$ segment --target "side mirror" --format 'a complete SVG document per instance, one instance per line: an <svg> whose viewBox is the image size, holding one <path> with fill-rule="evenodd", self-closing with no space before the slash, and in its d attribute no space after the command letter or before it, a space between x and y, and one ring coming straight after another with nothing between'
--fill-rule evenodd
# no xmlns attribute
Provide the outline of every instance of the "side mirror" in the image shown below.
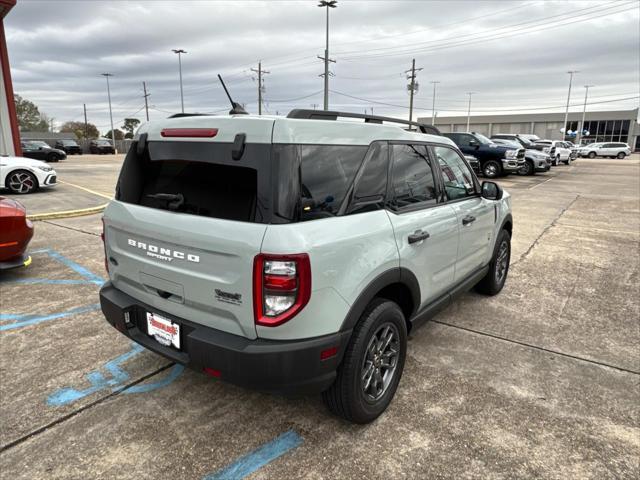
<svg viewBox="0 0 640 480"><path fill-rule="evenodd" d="M43 150L45 148L41 146L37 149L39 150Z"/></svg>
<svg viewBox="0 0 640 480"><path fill-rule="evenodd" d="M502 199L503 195L503 191L502 187L498 184L494 182L488 181L484 181L482 184L481 196L486 199L491 200L498 200Z"/></svg>
<svg viewBox="0 0 640 480"><path fill-rule="evenodd" d="M469 145L472 146L477 146L478 144L478 142L474 139L473 139L469 141Z"/></svg>

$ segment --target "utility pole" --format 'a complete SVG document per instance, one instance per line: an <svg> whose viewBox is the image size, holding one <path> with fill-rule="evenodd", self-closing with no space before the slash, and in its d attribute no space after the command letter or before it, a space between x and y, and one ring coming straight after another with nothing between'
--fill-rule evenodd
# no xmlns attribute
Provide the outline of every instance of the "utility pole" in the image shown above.
<svg viewBox="0 0 640 480"><path fill-rule="evenodd" d="M562 127L563 136L562 140L564 141L566 139L567 127L568 116L570 100L573 74L578 73L580 72L576 70L574 70L566 72L570 75L568 94L566 108L565 112L563 128Z"/></svg>
<svg viewBox="0 0 640 480"><path fill-rule="evenodd" d="M257 70L253 68L249 69L252 71L258 73L258 114L262 116L262 94L264 90L264 84L263 74L269 74L270 72L262 69L260 61Z"/></svg>
<svg viewBox="0 0 640 480"><path fill-rule="evenodd" d="M475 92L467 92L468 97L469 95L468 106L468 111L466 128L466 132L469 132L470 126L470 122L471 102L471 98L474 93L477 93Z"/></svg>
<svg viewBox="0 0 640 480"><path fill-rule="evenodd" d="M434 84L433 85L433 89L432 108L432 125L435 125L435 112L436 92L436 85L441 82L437 81L431 81L430 83Z"/></svg>
<svg viewBox="0 0 640 480"><path fill-rule="evenodd" d="M324 57L317 56L324 61L324 74L319 76L324 76L324 109L325 111L329 109L329 62L335 63L335 60L329 59L329 8L337 8L337 0L319 0L318 7L326 7L326 46L324 54Z"/></svg>
<svg viewBox="0 0 640 480"><path fill-rule="evenodd" d="M181 112L184 113L184 108L183 87L182 75L181 60L181 54L186 54L187 52L185 50L181 49L172 49L172 51L178 55L179 63L179 78L180 84L181 106Z"/></svg>
<svg viewBox="0 0 640 480"><path fill-rule="evenodd" d="M585 85L585 94L583 110L582 118L578 133L577 144L580 145L582 139L584 128L585 119L587 102L589 88L595 86L593 85Z"/></svg>
<svg viewBox="0 0 640 480"><path fill-rule="evenodd" d="M409 117L409 121L412 122L414 93L417 93L419 85L416 81L416 72L421 71L422 67L416 70L415 65L415 59L412 59L412 69L405 71L405 74L409 74L407 78L410 82L407 86L410 94ZM409 130L412 130L412 126L409 124Z"/></svg>
<svg viewBox="0 0 640 480"><path fill-rule="evenodd" d="M115 138L115 134L113 124L112 108L111 101L110 92L109 77L114 75L110 73L103 73L101 75L106 77L107 83L108 100L109 106L110 121L111 129L111 134L114 150L115 152L116 147Z"/></svg>
<svg viewBox="0 0 640 480"><path fill-rule="evenodd" d="M148 97L151 95L147 93L146 84L146 83L144 80L143 83L144 99L145 103L146 119L147 123L149 120L148 100Z"/></svg>
<svg viewBox="0 0 640 480"><path fill-rule="evenodd" d="M88 137L88 126L87 117L86 104L83 104L84 116L84 138L87 139Z"/></svg>

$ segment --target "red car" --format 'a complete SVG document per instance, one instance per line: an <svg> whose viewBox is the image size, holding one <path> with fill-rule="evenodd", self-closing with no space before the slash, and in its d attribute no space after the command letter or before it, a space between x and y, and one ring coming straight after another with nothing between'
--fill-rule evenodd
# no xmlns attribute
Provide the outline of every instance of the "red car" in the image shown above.
<svg viewBox="0 0 640 480"><path fill-rule="evenodd" d="M33 225L31 221L26 218L26 208L20 203L12 199L0 197L0 270L30 265L31 261L31 257L25 254L26 248L33 235Z"/></svg>

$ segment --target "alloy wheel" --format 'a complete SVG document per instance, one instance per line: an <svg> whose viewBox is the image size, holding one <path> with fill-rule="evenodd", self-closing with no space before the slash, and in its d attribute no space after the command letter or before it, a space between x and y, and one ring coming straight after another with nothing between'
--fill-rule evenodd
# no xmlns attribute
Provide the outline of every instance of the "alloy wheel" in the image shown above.
<svg viewBox="0 0 640 480"><path fill-rule="evenodd" d="M29 174L25 172L16 172L9 177L9 181L8 183L10 190L16 193L28 193L35 188L35 183L33 177Z"/></svg>
<svg viewBox="0 0 640 480"><path fill-rule="evenodd" d="M484 172L487 177L489 178L493 178L497 176L498 172L497 166L492 163L490 164L485 166Z"/></svg>
<svg viewBox="0 0 640 480"><path fill-rule="evenodd" d="M504 281L508 267L509 255L509 244L505 239L500 245L496 262L495 275L496 284L500 284Z"/></svg>
<svg viewBox="0 0 640 480"><path fill-rule="evenodd" d="M361 369L361 387L365 397L368 402L374 402L380 399L387 390L394 378L399 357L400 345L399 341L400 337L397 327L393 323L387 322L380 326L372 336L367 346Z"/></svg>

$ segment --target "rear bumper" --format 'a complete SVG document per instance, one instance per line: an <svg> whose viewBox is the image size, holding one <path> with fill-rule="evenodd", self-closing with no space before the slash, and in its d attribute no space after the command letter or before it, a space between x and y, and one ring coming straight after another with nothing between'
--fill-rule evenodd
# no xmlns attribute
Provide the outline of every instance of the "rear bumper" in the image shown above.
<svg viewBox="0 0 640 480"><path fill-rule="evenodd" d="M142 303L114 287L110 281L100 289L100 301L102 310L108 322L121 332L146 348L174 361L201 372L205 367L218 371L221 379L238 385L264 391L291 394L314 394L326 390L334 381L337 370L352 331L343 332L316 338L291 341L279 341L259 339L253 340L224 332L179 318ZM181 350L163 346L147 334L146 311L157 313L179 323L181 328ZM338 347L336 356L320 361L320 352L333 347ZM129 324L125 323L125 312L129 318Z"/></svg>

